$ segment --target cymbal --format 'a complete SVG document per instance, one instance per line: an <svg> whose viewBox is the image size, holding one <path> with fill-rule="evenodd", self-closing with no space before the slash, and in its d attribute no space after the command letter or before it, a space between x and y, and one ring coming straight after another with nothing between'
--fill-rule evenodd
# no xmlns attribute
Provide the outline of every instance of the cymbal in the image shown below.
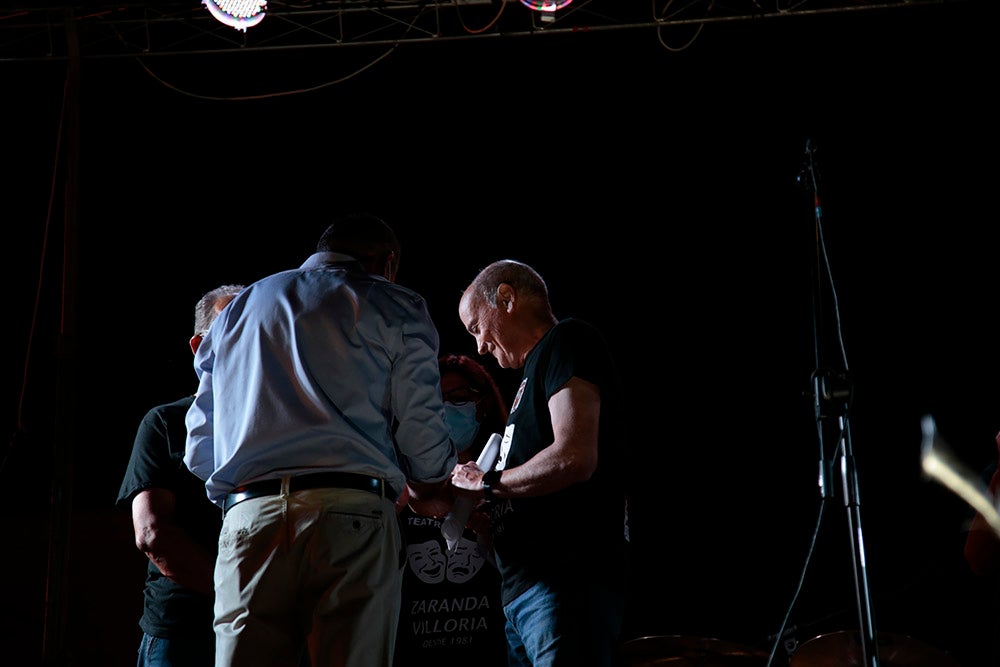
<svg viewBox="0 0 1000 667"><path fill-rule="evenodd" d="M791 656L790 667L847 667L864 666L860 639L858 631L842 631L818 636L803 643ZM877 638L877 652L879 664L883 667L961 667L956 660L941 650L904 635L890 634L879 632Z"/></svg>
<svg viewBox="0 0 1000 667"><path fill-rule="evenodd" d="M627 667L652 667L656 666L675 667L762 667L767 663L768 653L756 649L720 639L675 635L646 636L626 641L621 648L622 663Z"/></svg>

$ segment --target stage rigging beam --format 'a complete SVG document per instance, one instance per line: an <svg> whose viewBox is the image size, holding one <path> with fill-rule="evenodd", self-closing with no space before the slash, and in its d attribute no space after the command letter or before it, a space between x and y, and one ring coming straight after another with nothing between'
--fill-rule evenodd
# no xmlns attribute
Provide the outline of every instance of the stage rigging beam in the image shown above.
<svg viewBox="0 0 1000 667"><path fill-rule="evenodd" d="M579 0L550 17L529 9L516 0L462 0L302 2L292 5L272 0L268 3L267 16L260 24L243 32L219 23L199 2L166 0L162 2L125 2L102 6L59 6L0 9L0 63L68 59L66 15L75 17L82 59L260 52L428 43L476 39L519 38L629 30L657 30L716 23L769 20L865 11L883 11L979 0L805 0L767 8L756 0L695 0L677 8L672 1L628 2L621 0Z"/></svg>

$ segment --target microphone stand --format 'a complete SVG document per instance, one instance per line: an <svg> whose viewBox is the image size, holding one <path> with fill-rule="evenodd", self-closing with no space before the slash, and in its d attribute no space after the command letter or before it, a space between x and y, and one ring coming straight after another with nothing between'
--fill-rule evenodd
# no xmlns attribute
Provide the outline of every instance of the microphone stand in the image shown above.
<svg viewBox="0 0 1000 667"><path fill-rule="evenodd" d="M880 667L877 651L877 639L866 569L866 561L860 511L860 491L850 432L849 409L853 394L840 331L839 310L827 260L822 228L822 208L817 186L818 179L814 158L815 146L810 138L806 143L805 162L797 180L811 189L814 201L816 246L817 250L813 288L813 330L816 367L811 379L820 451L819 490L824 501L835 496L831 482L835 463L839 464L843 497L850 531L853 568L863 664L868 667ZM842 370L827 369L822 362L824 355L829 354L829 343L821 337L825 312L822 302L825 285L833 298L834 327L839 354L834 350L833 356L841 358ZM833 436L833 452L827 456L827 434ZM824 284L822 275L827 275L830 283Z"/></svg>

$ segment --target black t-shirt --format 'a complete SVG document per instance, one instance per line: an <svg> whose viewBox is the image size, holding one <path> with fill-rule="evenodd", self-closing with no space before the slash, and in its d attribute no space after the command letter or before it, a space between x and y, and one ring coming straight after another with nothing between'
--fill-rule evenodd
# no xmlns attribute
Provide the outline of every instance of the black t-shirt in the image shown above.
<svg viewBox="0 0 1000 667"><path fill-rule="evenodd" d="M117 505L128 507L136 493L152 487L173 491L175 498L175 520L184 531L212 554L216 554L222 519L220 509L208 500L204 482L189 471L183 463L186 436L185 415L194 398L190 396L168 404L155 407L147 413L139 425L127 469L118 494ZM144 591L144 608L139 624L145 634L163 638L204 636L213 637L213 599L180 585L162 574L153 563L149 561Z"/></svg>
<svg viewBox="0 0 1000 667"><path fill-rule="evenodd" d="M500 575L473 531L466 529L458 543L454 554L448 555L446 542L441 533L442 521L415 514L407 507L399 515L407 552L402 588L402 601L394 664L398 667L411 667L419 665L507 667L507 653L503 611L500 601Z"/></svg>
<svg viewBox="0 0 1000 667"><path fill-rule="evenodd" d="M512 404L497 469L511 468L524 463L555 440L547 400L574 376L597 385L601 396L597 469L591 478L555 493L534 498L498 499L491 510L491 522L496 558L503 577L503 604L507 604L539 581L570 584L581 581L600 582L619 592L625 589L628 562L627 509L623 472L627 446L621 409L621 382L605 339L591 324L574 318L560 321L539 341L526 358L523 377Z"/></svg>

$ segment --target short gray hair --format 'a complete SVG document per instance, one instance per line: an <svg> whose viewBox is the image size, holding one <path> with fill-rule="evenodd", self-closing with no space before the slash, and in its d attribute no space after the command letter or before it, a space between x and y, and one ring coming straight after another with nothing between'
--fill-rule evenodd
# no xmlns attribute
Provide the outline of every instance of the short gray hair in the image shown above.
<svg viewBox="0 0 1000 667"><path fill-rule="evenodd" d="M549 298L547 286L544 280L538 272L526 264L512 259L505 259L493 262L480 271L472 283L472 291L480 296L494 309L497 305L497 291L500 284L505 283L510 284L519 294L535 297L544 308L549 309Z"/></svg>
<svg viewBox="0 0 1000 667"><path fill-rule="evenodd" d="M206 293L200 298L195 307L194 336L205 336L221 308L216 307L220 301L225 300L223 307L245 288L240 284L226 284L218 287Z"/></svg>

